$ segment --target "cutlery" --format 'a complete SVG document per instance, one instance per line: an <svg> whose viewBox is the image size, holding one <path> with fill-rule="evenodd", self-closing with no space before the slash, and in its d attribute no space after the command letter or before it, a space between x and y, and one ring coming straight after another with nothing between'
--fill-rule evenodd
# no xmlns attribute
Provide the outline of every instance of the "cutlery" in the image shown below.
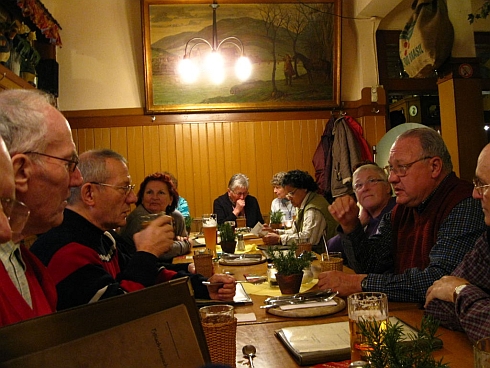
<svg viewBox="0 0 490 368"><path fill-rule="evenodd" d="M255 357L256 350L255 346L251 345L245 345L242 349L242 354L243 352L244 356L248 356L249 361L250 365L250 368L254 368L253 359L254 355Z"/></svg>

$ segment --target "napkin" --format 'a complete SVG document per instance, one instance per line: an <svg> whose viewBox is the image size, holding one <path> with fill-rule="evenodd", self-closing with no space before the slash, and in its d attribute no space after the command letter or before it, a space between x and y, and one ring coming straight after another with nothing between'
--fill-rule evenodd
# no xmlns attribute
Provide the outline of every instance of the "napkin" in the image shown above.
<svg viewBox="0 0 490 368"><path fill-rule="evenodd" d="M237 318L237 322L253 322L257 321L257 319L255 313L251 312L252 313L236 313L233 315Z"/></svg>
<svg viewBox="0 0 490 368"><path fill-rule="evenodd" d="M297 304L285 305L280 306L281 311L282 310L286 310L301 309L317 307L332 306L336 306L337 302L333 300L329 300L331 301L313 302L301 303Z"/></svg>

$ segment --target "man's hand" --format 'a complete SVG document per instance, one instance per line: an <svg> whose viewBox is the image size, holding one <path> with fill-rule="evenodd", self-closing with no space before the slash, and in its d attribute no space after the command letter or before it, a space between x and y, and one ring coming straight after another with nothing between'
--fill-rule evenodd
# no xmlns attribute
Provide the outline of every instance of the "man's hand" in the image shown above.
<svg viewBox="0 0 490 368"><path fill-rule="evenodd" d="M454 289L458 286L465 284L469 284L469 282L465 279L454 276L443 276L442 278L434 282L428 289L426 295L426 301L424 307L427 307L431 300L438 299L449 302L453 302L453 297Z"/></svg>
<svg viewBox="0 0 490 368"><path fill-rule="evenodd" d="M275 233L270 232L262 238L264 244L269 245L276 245L281 244L279 235Z"/></svg>
<svg viewBox="0 0 490 368"><path fill-rule="evenodd" d="M339 197L327 208L337 222L340 224L345 234L351 233L358 226L359 222L359 208L356 203L352 196L348 195L343 196Z"/></svg>
<svg viewBox="0 0 490 368"><path fill-rule="evenodd" d="M235 207L233 212L234 212L237 217L241 214L245 214L245 200L243 199L238 199L236 202Z"/></svg>
<svg viewBox="0 0 490 368"><path fill-rule="evenodd" d="M137 251L145 251L159 257L170 250L173 244L174 238L173 226L172 225L173 220L171 216L164 215L157 218L150 223L147 228L133 235L133 237Z"/></svg>
<svg viewBox="0 0 490 368"><path fill-rule="evenodd" d="M362 292L361 281L368 275L362 274L347 274L343 272L339 271L326 271L319 274L318 281L318 287L323 290L330 289L333 291L338 291L340 297L346 297L354 293Z"/></svg>
<svg viewBox="0 0 490 368"><path fill-rule="evenodd" d="M235 278L229 275L221 274L215 274L209 278L208 281L213 283L222 282L224 286L218 287L212 285L208 285L208 291L211 299L216 300L233 300L236 290L236 282Z"/></svg>

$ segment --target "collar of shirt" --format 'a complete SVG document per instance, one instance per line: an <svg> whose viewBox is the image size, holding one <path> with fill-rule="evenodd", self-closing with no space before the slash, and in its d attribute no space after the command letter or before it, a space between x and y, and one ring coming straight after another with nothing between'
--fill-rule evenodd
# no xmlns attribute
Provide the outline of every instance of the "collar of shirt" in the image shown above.
<svg viewBox="0 0 490 368"><path fill-rule="evenodd" d="M14 258L17 260L18 264L22 267L24 271L26 270L26 266L22 258L19 245L18 243L14 243L13 241L9 241L9 242L1 244L0 249L0 259L2 262L4 264Z"/></svg>
<svg viewBox="0 0 490 368"><path fill-rule="evenodd" d="M451 173L447 175L446 176L436 188L432 191L428 197L419 204L416 208L417 212L421 213L427 206L434 194L438 189L449 177Z"/></svg>

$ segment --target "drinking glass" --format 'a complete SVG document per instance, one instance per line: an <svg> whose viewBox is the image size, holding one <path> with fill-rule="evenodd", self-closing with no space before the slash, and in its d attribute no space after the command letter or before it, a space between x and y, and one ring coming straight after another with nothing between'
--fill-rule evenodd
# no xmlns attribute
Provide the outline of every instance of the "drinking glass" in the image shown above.
<svg viewBox="0 0 490 368"><path fill-rule="evenodd" d="M474 348L474 368L490 368L490 337L486 337L481 339L475 343Z"/></svg>
<svg viewBox="0 0 490 368"><path fill-rule="evenodd" d="M236 220L236 226L237 228L241 228L246 227L246 217L244 216L238 216Z"/></svg>
<svg viewBox="0 0 490 368"><path fill-rule="evenodd" d="M351 353L351 361L369 361L369 357L371 348L367 343L365 338L361 333L358 324L359 321L369 322L370 321L375 321L379 324L381 329L386 329L386 325L388 320L388 300L386 294L378 292L363 292L350 295L347 299L349 322Z"/></svg>
<svg viewBox="0 0 490 368"><path fill-rule="evenodd" d="M202 228L204 236L206 247L208 249L212 252L214 258L218 255L216 254L217 234L217 214L203 214L202 217Z"/></svg>

